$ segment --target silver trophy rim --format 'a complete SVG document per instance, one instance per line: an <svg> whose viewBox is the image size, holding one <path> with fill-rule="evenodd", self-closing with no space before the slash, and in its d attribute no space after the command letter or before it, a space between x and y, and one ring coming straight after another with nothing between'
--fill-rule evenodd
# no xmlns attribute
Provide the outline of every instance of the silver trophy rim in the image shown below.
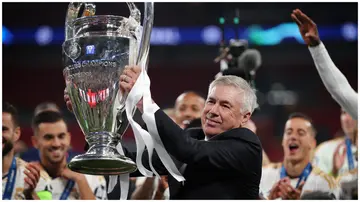
<svg viewBox="0 0 360 202"><path fill-rule="evenodd" d="M123 155L115 157L104 156L100 156L96 154L89 154L85 153L80 155L75 156L68 164L67 166L73 171L85 174L94 175L118 175L130 173L135 172L137 168L136 164L129 158ZM110 167L103 166L103 165L111 163Z"/></svg>

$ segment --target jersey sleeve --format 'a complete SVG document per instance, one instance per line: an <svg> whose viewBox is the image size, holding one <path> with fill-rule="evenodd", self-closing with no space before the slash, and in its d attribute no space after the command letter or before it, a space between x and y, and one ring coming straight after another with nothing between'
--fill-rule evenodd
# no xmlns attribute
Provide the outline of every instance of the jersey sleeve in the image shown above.
<svg viewBox="0 0 360 202"><path fill-rule="evenodd" d="M358 95L350 85L346 78L343 74L335 65L329 55L323 43L320 43L320 45L313 47L309 47L309 49L319 74L326 88L336 102L347 112L352 116L352 118L357 120L358 116Z"/></svg>
<svg viewBox="0 0 360 202"><path fill-rule="evenodd" d="M328 174L330 174L332 170L332 162L331 160L332 156L329 152L326 144L320 144L316 150L314 156L312 163L313 165L317 167L324 172Z"/></svg>

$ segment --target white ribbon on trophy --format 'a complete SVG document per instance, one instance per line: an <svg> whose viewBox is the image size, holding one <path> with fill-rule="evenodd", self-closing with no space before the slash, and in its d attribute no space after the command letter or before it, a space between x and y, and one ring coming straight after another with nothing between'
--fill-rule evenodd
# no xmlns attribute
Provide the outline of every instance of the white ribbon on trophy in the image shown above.
<svg viewBox="0 0 360 202"><path fill-rule="evenodd" d="M129 123L132 127L136 143L137 152L136 155L136 162L139 172L146 177L153 177L154 174L159 177L160 177L152 165L152 161L153 150L155 149L161 161L169 173L179 182L185 180L168 153L165 148L158 133L154 114L159 108L156 104L152 102L150 87L150 79L147 73L147 66L149 47L143 51L147 52L142 60L138 64L142 70L132 89L129 93L125 102L125 109ZM133 120L133 116L137 103L143 98L143 113L142 117L147 127L148 131L144 130L138 123ZM120 180L121 200L126 200L127 198L129 186L129 174L119 175ZM142 161L142 156L146 146L149 160L150 171L143 166ZM112 191L117 182L117 176L110 176L110 180L108 189L108 193ZM139 50L141 45L140 41L142 34L142 26L137 26L137 30L135 32L138 40ZM120 154L124 154L121 144L119 142L117 149ZM131 24L135 25L134 20L129 16L129 20L133 21ZM150 17L145 12L145 16Z"/></svg>
<svg viewBox="0 0 360 202"><path fill-rule="evenodd" d="M185 180L168 153L165 148L158 133L154 114L159 109L158 105L152 102L150 87L150 79L146 70L146 59L141 64L142 71L129 94L128 95L125 105L126 112L129 123L132 127L136 143L137 152L136 159L136 163L140 173L146 177L152 177L154 173L156 176L161 177L154 168L151 161L154 148L155 149L160 159L167 170L178 182ZM142 98L143 100L143 113L142 117L149 131L144 130L138 123L134 121L132 116L137 104ZM120 199L126 200L129 186L129 174L124 174L119 176L120 178L120 185L121 195ZM145 145L147 149L151 171L145 168L142 163L142 155L145 149ZM116 184L117 180L117 176L110 176L110 180L108 192L111 192ZM120 154L124 154L120 144L117 148Z"/></svg>
<svg viewBox="0 0 360 202"><path fill-rule="evenodd" d="M159 109L158 105L152 102L150 88L150 80L146 70L146 63L143 62L141 66L142 70L140 75L129 94L126 101L125 108L128 120L133 130L136 143L137 152L136 161L139 171L142 174L146 177L152 177L154 172L156 176L160 177L152 165L152 158L153 150L155 149L160 159L167 170L178 182L185 180L168 153L165 148L158 133L154 114ZM132 115L137 103L142 99L143 97L143 113L142 117L147 126L149 132L145 130L137 123L133 120ZM129 186L129 174L122 174L124 175L119 175L120 179L121 200L126 200ZM142 155L145 149L145 145L147 149L149 158L149 164L151 171L147 170L142 164ZM111 192L116 184L117 180L117 176L110 176L110 180L108 192ZM124 154L120 142L117 148L120 154Z"/></svg>

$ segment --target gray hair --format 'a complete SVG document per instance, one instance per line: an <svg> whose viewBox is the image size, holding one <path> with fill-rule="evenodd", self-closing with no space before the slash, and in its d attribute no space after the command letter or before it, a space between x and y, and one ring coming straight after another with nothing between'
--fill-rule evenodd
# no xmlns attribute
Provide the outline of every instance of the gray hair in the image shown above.
<svg viewBox="0 0 360 202"><path fill-rule="evenodd" d="M241 113L245 113L248 112L253 113L253 112L258 106L256 92L256 90L252 88L248 82L240 77L236 76L228 75L226 76L220 76L210 83L209 88L209 93L212 88L218 85L232 86L236 88L239 92L240 93L244 95L243 98L242 106L240 110Z"/></svg>

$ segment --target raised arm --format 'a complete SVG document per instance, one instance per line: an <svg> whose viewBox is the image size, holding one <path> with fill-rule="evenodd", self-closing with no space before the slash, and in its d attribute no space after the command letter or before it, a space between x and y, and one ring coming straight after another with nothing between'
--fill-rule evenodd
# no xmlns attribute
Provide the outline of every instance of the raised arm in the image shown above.
<svg viewBox="0 0 360 202"><path fill-rule="evenodd" d="M307 16L298 9L295 9L291 15L292 19L297 23L300 32L305 42L308 46L316 67L321 78L326 88L331 95L345 111L349 113L353 118L357 120L358 113L357 106L358 101L357 94L352 88L345 77L341 72L335 65L331 59L324 45L320 40L316 24Z"/></svg>
<svg viewBox="0 0 360 202"><path fill-rule="evenodd" d="M352 116L352 118L357 119L358 110L357 108L358 98L358 94L353 89L348 82L345 76L341 72L335 65L331 59L323 43L321 43L317 46L313 47L309 47L310 52L320 76L326 88L331 95L342 108Z"/></svg>

